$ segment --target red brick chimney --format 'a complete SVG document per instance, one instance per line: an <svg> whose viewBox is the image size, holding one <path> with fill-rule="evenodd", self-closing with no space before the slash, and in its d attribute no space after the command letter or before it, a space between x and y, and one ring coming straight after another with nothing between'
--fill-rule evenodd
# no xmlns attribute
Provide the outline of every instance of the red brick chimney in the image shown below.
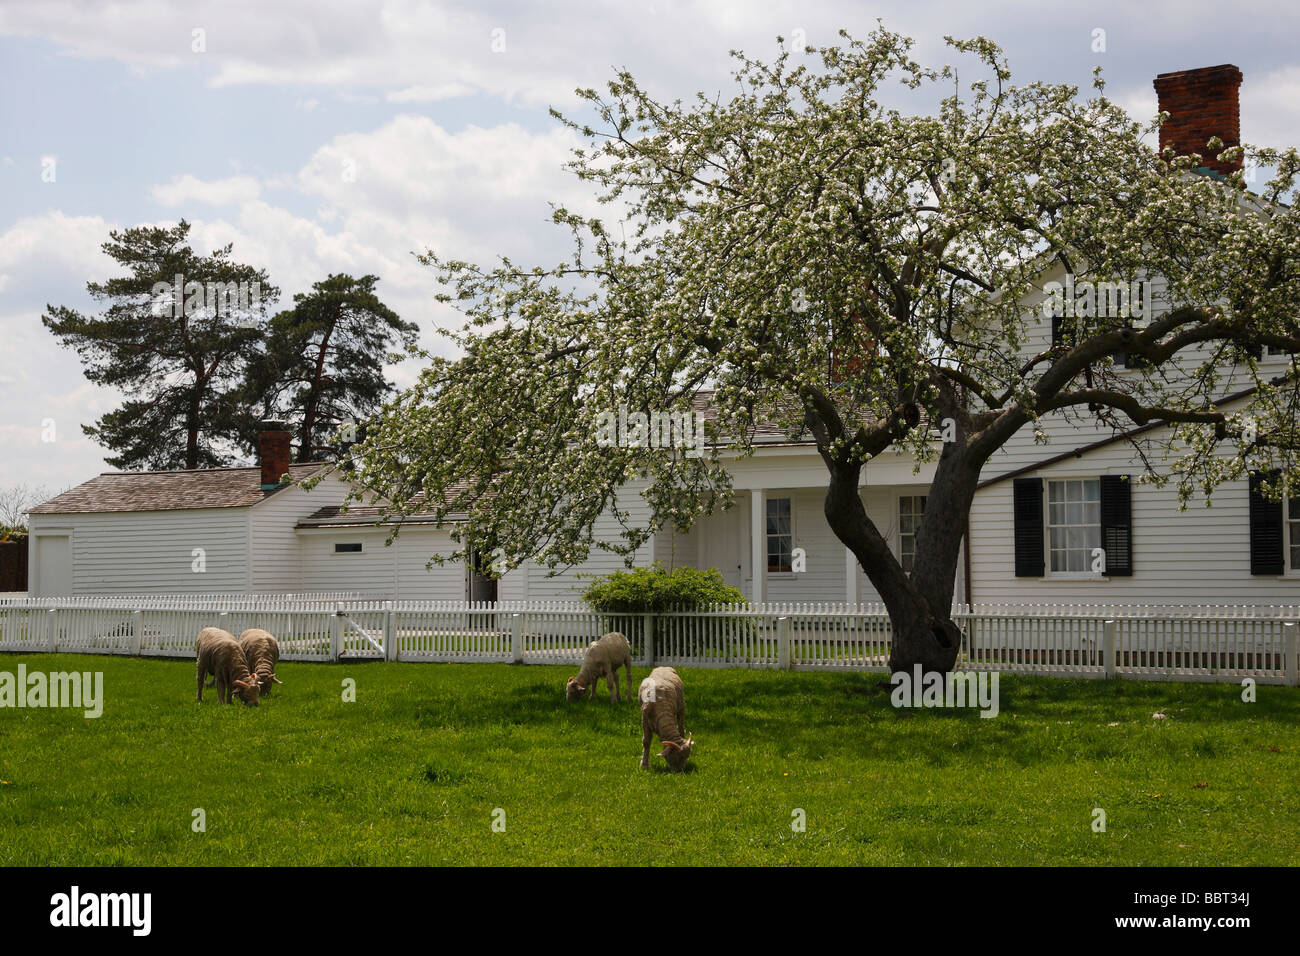
<svg viewBox="0 0 1300 956"><path fill-rule="evenodd" d="M1177 156L1199 152L1204 158L1204 165L1226 176L1243 167L1240 160L1234 163L1223 163L1216 160L1217 151L1207 149L1207 141L1213 136L1218 136L1226 147L1240 145L1239 87L1244 76L1234 64L1223 65L1159 74L1154 81L1160 111L1170 113L1170 117L1160 130L1159 148L1171 146Z"/></svg>
<svg viewBox="0 0 1300 956"><path fill-rule="evenodd" d="M259 423L258 446L261 471L261 490L268 491L279 487L282 476L289 471L291 452L291 434L283 421L264 421Z"/></svg>

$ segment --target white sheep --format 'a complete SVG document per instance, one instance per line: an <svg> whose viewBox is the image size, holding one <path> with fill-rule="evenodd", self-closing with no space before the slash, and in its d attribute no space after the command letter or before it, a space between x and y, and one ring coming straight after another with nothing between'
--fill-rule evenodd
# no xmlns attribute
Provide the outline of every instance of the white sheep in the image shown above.
<svg viewBox="0 0 1300 956"><path fill-rule="evenodd" d="M685 709L683 684L675 669L668 667L657 667L641 682L639 690L642 711L643 751L640 766L644 769L650 769L650 744L655 733L659 736L663 749L659 755L665 758L671 770L678 772L684 770L693 746L693 735L686 737L684 726Z"/></svg>
<svg viewBox="0 0 1300 956"><path fill-rule="evenodd" d="M210 673L215 676L219 699L223 703L231 703L233 690L246 705L257 706L259 702L259 686L255 675L251 673L239 644L231 634L219 628L209 627L203 629L196 640L197 666L197 700L201 703L205 677Z"/></svg>
<svg viewBox="0 0 1300 956"><path fill-rule="evenodd" d="M274 674L274 669L279 660L279 649L277 640L267 631L255 628L246 630L241 634L238 640L249 668L256 676L262 696L269 694L273 685L284 683Z"/></svg>
<svg viewBox="0 0 1300 956"><path fill-rule="evenodd" d="M621 698L617 671L620 666L625 667L627 682L627 701L632 700L631 649L627 638L619 632L611 632L589 645L584 656L584 661L577 676L569 678L566 684L566 699L571 702L579 699L585 693L589 700L594 694L598 679L604 678L610 694L611 703L616 702Z"/></svg>

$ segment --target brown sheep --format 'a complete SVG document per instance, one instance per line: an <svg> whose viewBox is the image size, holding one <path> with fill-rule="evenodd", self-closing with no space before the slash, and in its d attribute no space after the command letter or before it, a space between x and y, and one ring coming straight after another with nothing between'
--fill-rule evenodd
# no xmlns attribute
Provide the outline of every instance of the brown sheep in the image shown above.
<svg viewBox="0 0 1300 956"><path fill-rule="evenodd" d="M269 694L273 685L284 683L274 674L274 669L279 660L279 649L277 640L267 631L260 629L248 629L241 634L238 640L250 670L255 673L259 686L260 694L264 696Z"/></svg>
<svg viewBox="0 0 1300 956"><path fill-rule="evenodd" d="M684 770L693 746L693 736L685 737L684 722L685 711L683 685L680 677L672 667L657 667L641 683L639 690L642 711L643 751L640 767L650 769L650 744L655 733L659 736L663 749L659 755L665 758L670 769L677 773Z"/></svg>
<svg viewBox="0 0 1300 956"><path fill-rule="evenodd" d="M205 677L210 673L215 676L219 699L223 703L232 703L232 692L236 693L246 705L257 706L259 702L259 686L256 677L251 673L239 644L232 635L222 629L210 627L202 630L196 640L197 666L197 701L201 702Z"/></svg>
<svg viewBox="0 0 1300 956"><path fill-rule="evenodd" d="M631 653L630 644L625 636L618 632L611 632L589 645L585 652L584 661L577 676L569 678L566 684L566 700L572 702L581 698L585 693L588 700L593 696L599 679L604 678L610 694L611 703L617 702L620 698L617 670L621 666L625 668L627 681L627 701L632 700Z"/></svg>

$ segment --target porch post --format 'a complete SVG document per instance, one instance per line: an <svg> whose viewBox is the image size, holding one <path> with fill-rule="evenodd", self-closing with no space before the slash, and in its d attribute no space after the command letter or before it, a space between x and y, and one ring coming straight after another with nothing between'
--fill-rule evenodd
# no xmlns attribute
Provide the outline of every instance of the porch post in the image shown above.
<svg viewBox="0 0 1300 956"><path fill-rule="evenodd" d="M855 555L846 545L844 549L846 561L845 567L846 571L846 602L850 604L857 604L859 600L858 591L858 565Z"/></svg>
<svg viewBox="0 0 1300 956"><path fill-rule="evenodd" d="M766 553L766 533L765 494L762 489L753 489L751 493L751 526L752 602L759 603L764 602L767 554Z"/></svg>

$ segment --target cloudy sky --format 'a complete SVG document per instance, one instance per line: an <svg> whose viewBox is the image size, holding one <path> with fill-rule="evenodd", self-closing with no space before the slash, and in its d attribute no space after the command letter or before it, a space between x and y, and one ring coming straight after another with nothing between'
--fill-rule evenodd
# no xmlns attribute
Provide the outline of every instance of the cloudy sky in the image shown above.
<svg viewBox="0 0 1300 956"><path fill-rule="evenodd" d="M1280 146L1300 142L1300 6L1265 0L1233 10L1221 2L1007 2L676 0L589 2L416 2L412 0L222 0L208 3L0 0L0 487L22 482L62 489L108 469L101 449L80 432L121 398L84 380L77 354L61 348L39 321L48 303L90 309L85 283L117 274L100 247L111 229L190 220L194 247L202 253L233 242L235 260L266 268L287 299L332 272L375 273L382 299L420 326L425 346L441 348L433 327L456 322L433 302L434 275L412 255L423 250L484 262L504 253L521 262L548 262L565 255L564 236L548 224L549 202L590 209L589 192L561 168L575 142L547 112L576 110L575 87L602 86L616 68L627 68L655 93L668 98L731 92L729 49L767 57L778 51L777 36L827 44L841 27L864 36L877 22L916 38L916 59L933 67L952 60L942 37L986 35L1007 50L1015 81L1074 82L1086 93L1094 66L1103 66L1110 95L1144 121L1157 109L1151 81L1157 73L1230 62L1243 69L1242 130L1246 142ZM414 366L391 370L398 384L412 381Z"/></svg>

